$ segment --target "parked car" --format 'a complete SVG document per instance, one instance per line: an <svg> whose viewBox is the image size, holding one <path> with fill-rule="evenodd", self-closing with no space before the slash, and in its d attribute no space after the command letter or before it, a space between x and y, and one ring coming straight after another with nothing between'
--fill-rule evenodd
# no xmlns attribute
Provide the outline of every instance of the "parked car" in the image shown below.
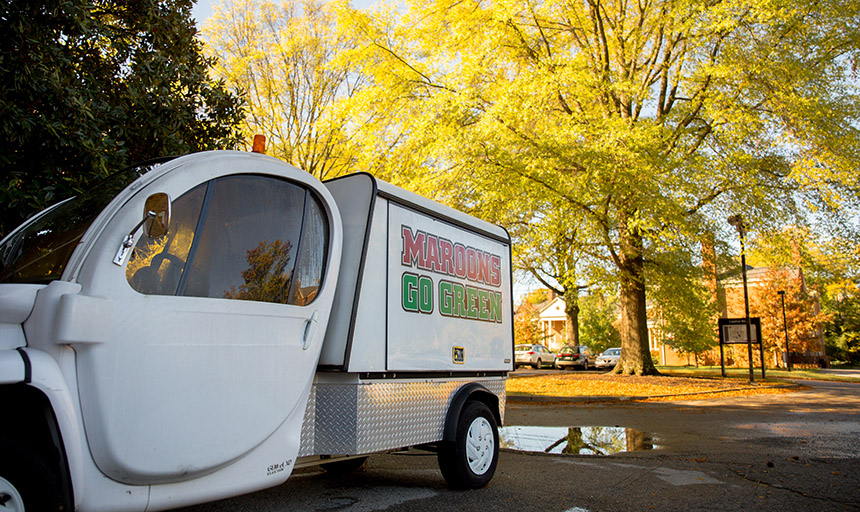
<svg viewBox="0 0 860 512"><path fill-rule="evenodd" d="M587 346L581 345L566 345L559 350L555 362L555 367L559 369L575 368L579 368L583 370L587 370L595 365L596 355Z"/></svg>
<svg viewBox="0 0 860 512"><path fill-rule="evenodd" d="M596 359L595 366L599 369L610 369L615 367L620 358L621 348L617 347L608 349Z"/></svg>
<svg viewBox="0 0 860 512"><path fill-rule="evenodd" d="M521 344L515 346L515 368L522 366L529 365L536 369L538 369L546 365L553 365L556 360L556 354L543 345L537 344Z"/></svg>

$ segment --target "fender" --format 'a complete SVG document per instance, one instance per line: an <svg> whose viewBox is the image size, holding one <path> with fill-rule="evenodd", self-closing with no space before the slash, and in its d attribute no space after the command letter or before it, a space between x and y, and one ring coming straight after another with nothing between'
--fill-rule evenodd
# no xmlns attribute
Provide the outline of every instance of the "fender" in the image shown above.
<svg viewBox="0 0 860 512"><path fill-rule="evenodd" d="M31 369L30 362L25 351L19 347L17 350L4 351L0 351L0 385L22 383L28 383L30 380L30 373Z"/></svg>
<svg viewBox="0 0 860 512"><path fill-rule="evenodd" d="M498 397L481 384L472 382L460 387L453 395L446 416L443 438L444 441L455 441L456 434L460 415L466 403L470 400L477 400L485 403L491 410L498 426L502 425L499 409L499 401Z"/></svg>
<svg viewBox="0 0 860 512"><path fill-rule="evenodd" d="M79 490L83 488L83 455L81 423L76 411L75 403L66 381L56 360L43 351L29 348L20 349L30 362L31 373L29 385L43 393L50 403L56 425L50 427L56 430L56 442L61 453L65 453L64 478L71 490ZM79 505L81 496L75 492L69 492L66 500L70 502L73 496L75 502L70 504L73 510Z"/></svg>

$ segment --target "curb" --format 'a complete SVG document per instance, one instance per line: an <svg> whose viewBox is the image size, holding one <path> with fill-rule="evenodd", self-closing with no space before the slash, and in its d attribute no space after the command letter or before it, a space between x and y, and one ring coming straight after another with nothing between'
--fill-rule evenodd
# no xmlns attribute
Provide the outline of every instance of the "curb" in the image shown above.
<svg viewBox="0 0 860 512"><path fill-rule="evenodd" d="M656 398L664 398L677 397L682 398L686 396L716 394L720 393L751 390L762 389L762 387L756 386L747 386L744 387L707 391L672 394L658 395L628 396L556 396L534 395L517 395L507 394L506 399L507 402L529 403L583 403L606 402L623 402L638 401ZM767 386L767 389L786 389L802 387L802 384L796 383L790 384L783 384L772 386Z"/></svg>

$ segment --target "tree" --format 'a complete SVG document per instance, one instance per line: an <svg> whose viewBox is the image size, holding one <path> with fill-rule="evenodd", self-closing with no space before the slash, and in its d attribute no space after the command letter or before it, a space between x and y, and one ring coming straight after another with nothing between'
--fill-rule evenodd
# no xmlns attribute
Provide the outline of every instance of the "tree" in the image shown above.
<svg viewBox="0 0 860 512"><path fill-rule="evenodd" d="M244 283L239 286L238 290L233 286L223 294L225 298L240 300L251 300L265 302L287 303L292 279L292 270L290 266L292 243L289 239L285 242L278 239L273 242L261 241L256 248L247 251L246 259L249 267L241 272ZM299 283L292 286L301 286Z"/></svg>
<svg viewBox="0 0 860 512"><path fill-rule="evenodd" d="M802 303L793 305L796 296L802 300L813 292L820 302L821 314L816 328L822 328L828 355L834 359L851 362L860 360L860 304L858 300L858 278L860 274L860 238L843 224L856 220L856 212L849 208L841 214L849 216L825 227L796 225L766 233L756 238L753 248L750 252L750 260L756 265L801 269L805 281L810 289L786 294L786 303L789 326L800 325L801 331L790 334L792 350L802 350L802 346L794 347L795 335L805 335L810 332L809 327L791 317L795 309L807 307Z"/></svg>
<svg viewBox="0 0 860 512"><path fill-rule="evenodd" d="M321 179L330 178L354 169L353 152L357 150L350 142L345 128L353 121L347 116L331 116L330 106L340 97L353 95L361 87L362 77L350 71L351 65L333 62L337 54L350 48L351 40L335 31L334 18L329 6L321 0L286 1L279 5L263 0L229 0L215 7L215 14L204 27L203 31L211 54L219 58L216 73L232 86L247 91L248 111L241 128L249 142L255 132L268 136L270 154L291 163Z"/></svg>
<svg viewBox="0 0 860 512"><path fill-rule="evenodd" d="M526 343L532 344L542 343L541 334L539 324L539 306L548 300L547 290L540 289L531 292L523 297L522 303L517 308L514 320L514 332L515 344Z"/></svg>
<svg viewBox="0 0 860 512"><path fill-rule="evenodd" d="M694 265L689 263L687 251L667 252L658 255L660 264L654 266L663 272L654 271L648 274L651 285L648 295L654 311L652 315L659 325L663 343L679 352L696 355L717 345L719 340L717 336L717 320L721 309L717 298L715 281L710 287L707 277L716 278L713 267L706 271L707 265Z"/></svg>
<svg viewBox="0 0 860 512"><path fill-rule="evenodd" d="M622 358L614 371L624 374L656 374L647 344L646 277L658 271L660 254L685 251L690 262L697 257L688 242L708 233L731 237L725 222L728 211L741 210L755 226L776 226L805 215L807 205L816 205L824 215L860 197L853 176L860 149L856 119L859 95L850 74L858 61L860 5L849 0L826 0L801 6L787 0L755 4L737 0L704 3L663 0L632 4L624 0L452 1L415 0L399 10L390 8L362 14L340 6L342 25L359 43L347 56L372 81L346 109L389 113L387 119L362 127L366 147L375 149L362 166L416 190L432 191L437 198L493 220L506 218L511 207L529 208L529 199L564 203L587 223L585 244L601 244L601 257L614 268L620 287Z"/></svg>
<svg viewBox="0 0 860 512"><path fill-rule="evenodd" d="M617 297L603 293L598 290L594 290L581 299L581 328L583 343L591 348L594 352L601 353L609 348L620 346L621 341L620 334L616 326L617 320L617 308L618 304Z"/></svg>
<svg viewBox="0 0 860 512"><path fill-rule="evenodd" d="M0 20L0 158L0 200L7 212L0 221L0 233L5 233L38 210L87 188L96 180L130 164L155 157L230 146L237 142L234 127L241 117L241 100L220 82L212 81L207 74L214 61L203 57L190 14L191 0L96 0L50 0L43 2L15 0L5 2Z"/></svg>
<svg viewBox="0 0 860 512"><path fill-rule="evenodd" d="M855 290L855 294L842 294L837 296L829 308L832 312L829 320L825 325L825 337L828 355L832 358L855 366L860 364L860 298Z"/></svg>
<svg viewBox="0 0 860 512"><path fill-rule="evenodd" d="M581 254L576 250L578 246L575 240L578 235L577 227L573 216L565 215L566 211L548 203L539 211L533 211L527 221L512 219L504 224L509 225L513 244L513 264L515 268L528 272L544 286L564 299L566 315L568 319L566 336L569 344L580 345L579 296L581 290L588 287L577 282L577 271L581 264Z"/></svg>

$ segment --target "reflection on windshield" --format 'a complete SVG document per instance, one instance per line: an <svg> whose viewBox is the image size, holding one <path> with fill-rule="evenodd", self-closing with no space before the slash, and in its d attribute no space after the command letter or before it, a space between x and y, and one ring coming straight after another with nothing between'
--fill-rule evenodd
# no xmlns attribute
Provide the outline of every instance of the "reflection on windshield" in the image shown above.
<svg viewBox="0 0 860 512"><path fill-rule="evenodd" d="M41 284L60 279L74 250L95 218L116 195L136 179L170 159L162 159L141 164L113 174L89 190L60 204L41 215L35 217L25 223L22 228L5 239L0 247L0 283L30 283Z"/></svg>
<svg viewBox="0 0 860 512"><path fill-rule="evenodd" d="M287 295L289 291L292 271L290 264L292 245L291 241L276 240L273 242L261 241L255 249L248 250L246 257L249 267L241 272L244 283L239 286L238 291L234 285L224 293L224 297L232 299L282 303L287 303Z"/></svg>

